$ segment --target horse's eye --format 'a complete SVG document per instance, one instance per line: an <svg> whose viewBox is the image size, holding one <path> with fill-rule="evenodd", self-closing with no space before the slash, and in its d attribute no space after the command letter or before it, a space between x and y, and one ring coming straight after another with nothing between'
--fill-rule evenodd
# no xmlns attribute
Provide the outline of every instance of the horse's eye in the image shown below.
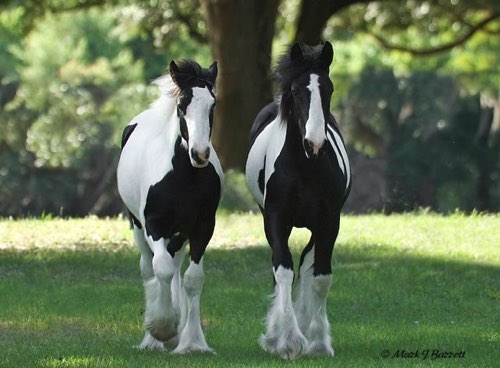
<svg viewBox="0 0 500 368"><path fill-rule="evenodd" d="M291 89L291 91L292 95L296 96L298 93L299 92L295 89Z"/></svg>

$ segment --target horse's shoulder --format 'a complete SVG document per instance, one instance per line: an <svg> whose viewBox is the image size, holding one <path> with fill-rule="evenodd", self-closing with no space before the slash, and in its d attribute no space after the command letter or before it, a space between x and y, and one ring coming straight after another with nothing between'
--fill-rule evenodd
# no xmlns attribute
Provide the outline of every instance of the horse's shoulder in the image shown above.
<svg viewBox="0 0 500 368"><path fill-rule="evenodd" d="M255 120L252 127L250 135L251 142L249 143L251 147L255 141L257 137L270 123L276 119L278 112L279 105L275 100L267 105L260 111Z"/></svg>

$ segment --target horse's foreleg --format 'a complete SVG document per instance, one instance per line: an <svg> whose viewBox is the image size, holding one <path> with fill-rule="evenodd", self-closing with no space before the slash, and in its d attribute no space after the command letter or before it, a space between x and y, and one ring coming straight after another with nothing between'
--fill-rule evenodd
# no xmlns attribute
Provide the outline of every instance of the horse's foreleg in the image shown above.
<svg viewBox="0 0 500 368"><path fill-rule="evenodd" d="M307 349L307 354L318 355L326 355L333 356L334 352L331 339L330 330L330 326L327 315L327 299L332 280L331 267L331 258L334 245L339 229L339 216L337 216L329 230L319 231L315 234L314 261L314 271L311 278L310 285L310 298L303 303L308 303L308 318L309 322L308 327L304 329L305 334L309 341Z"/></svg>
<svg viewBox="0 0 500 368"><path fill-rule="evenodd" d="M178 317L172 305L171 283L174 275L175 269L173 257L167 250L168 240L162 238L155 240L151 237L146 237L149 246L153 252L152 262L152 268L154 277L144 282L146 299L145 318L145 327L154 338L164 342L169 340L177 334Z"/></svg>
<svg viewBox="0 0 500 368"><path fill-rule="evenodd" d="M271 246L273 254L273 271L276 284L271 306L268 312L266 332L260 339L260 344L263 349L271 353L276 354L285 359L292 359L302 354L306 347L307 341L299 328L293 307L291 299L293 278L294 278L292 256L288 247L288 240L292 228L281 221L281 216L272 216L266 215L264 221L266 236Z"/></svg>
<svg viewBox="0 0 500 368"><path fill-rule="evenodd" d="M184 274L183 281L183 285L187 304L184 327L179 336L179 342L173 353L183 354L197 351L202 352L214 352L208 345L204 336L201 324L200 307L200 301L204 280L203 262L201 259L198 264L192 261Z"/></svg>

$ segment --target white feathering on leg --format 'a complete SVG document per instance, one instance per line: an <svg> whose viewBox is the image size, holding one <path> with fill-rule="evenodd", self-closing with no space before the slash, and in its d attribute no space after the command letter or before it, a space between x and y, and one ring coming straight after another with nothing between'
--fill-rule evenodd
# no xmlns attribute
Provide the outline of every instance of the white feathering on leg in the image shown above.
<svg viewBox="0 0 500 368"><path fill-rule="evenodd" d="M295 358L303 353L307 344L307 341L298 326L291 299L291 291L293 280L293 271L279 266L275 273L276 284L272 304L269 310L267 318L267 327L266 334L260 337L260 344L263 349L270 353L277 354L284 359L291 359Z"/></svg>

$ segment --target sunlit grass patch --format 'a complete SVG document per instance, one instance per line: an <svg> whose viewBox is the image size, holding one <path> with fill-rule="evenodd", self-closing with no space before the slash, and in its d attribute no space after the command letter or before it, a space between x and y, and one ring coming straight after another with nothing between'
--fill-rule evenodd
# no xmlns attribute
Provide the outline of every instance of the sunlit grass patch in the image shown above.
<svg viewBox="0 0 500 368"><path fill-rule="evenodd" d="M143 291L139 268L139 255L132 242L132 234L125 219L36 220L0 220L0 367L141 367L190 366L196 367L367 366L494 366L500 347L498 304L500 300L500 262L498 248L500 241L500 217L458 214L446 217L432 214L344 216L333 259L333 286L327 303L336 354L334 358L303 358L286 363L261 351L256 341L264 329L264 319L273 285L270 249L265 239L260 214L219 215L215 234L205 256L206 279L202 299L202 317L208 343L217 351L217 355L172 356L165 352L142 352L131 348L142 339ZM466 350L465 359L430 361L380 357L381 351L427 349ZM296 262L310 235L306 230L296 230L290 241Z"/></svg>

